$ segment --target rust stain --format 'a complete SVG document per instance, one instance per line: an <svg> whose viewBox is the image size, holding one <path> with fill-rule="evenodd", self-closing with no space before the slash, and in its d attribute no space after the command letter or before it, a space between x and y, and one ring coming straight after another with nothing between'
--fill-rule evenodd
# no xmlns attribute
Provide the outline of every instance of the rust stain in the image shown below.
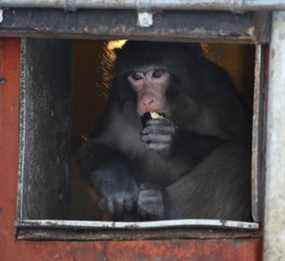
<svg viewBox="0 0 285 261"><path fill-rule="evenodd" d="M174 241L153 241L148 243L145 241L129 242L125 244L123 249L118 243L111 243L107 245L107 253L111 260L131 260L138 256L152 260L159 257L163 260L208 260L217 261L230 260L234 261L243 260L261 260L256 258L257 253L258 255L259 248L250 249L247 241L221 240L176 240Z"/></svg>

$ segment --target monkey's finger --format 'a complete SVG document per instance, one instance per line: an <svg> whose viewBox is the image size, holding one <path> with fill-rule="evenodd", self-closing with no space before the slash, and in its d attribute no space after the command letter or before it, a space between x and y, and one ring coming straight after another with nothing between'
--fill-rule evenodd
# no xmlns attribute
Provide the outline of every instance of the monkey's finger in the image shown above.
<svg viewBox="0 0 285 261"><path fill-rule="evenodd" d="M146 135L142 135L141 138L143 142L149 142L162 143L160 142L164 143L168 143L171 142L172 138L171 135L167 135L153 134L144 134Z"/></svg>
<svg viewBox="0 0 285 261"><path fill-rule="evenodd" d="M149 190L144 190L140 192L139 198L144 201L146 202L151 201L151 202L156 201L157 198L160 197L160 192L156 190L151 189Z"/></svg>
<svg viewBox="0 0 285 261"><path fill-rule="evenodd" d="M149 190L145 190L140 192L138 202L138 210L140 214L141 215L145 217L163 217L163 209L164 209L163 205L163 201L161 192L158 190L151 189Z"/></svg>
<svg viewBox="0 0 285 261"><path fill-rule="evenodd" d="M175 127L173 126L155 126L152 125L145 127L142 131L141 133L144 134L152 133L156 134L154 133L167 134L174 134L175 132Z"/></svg>
<svg viewBox="0 0 285 261"><path fill-rule="evenodd" d="M157 194L157 190L149 188L145 188L147 189L142 189L139 193L139 197L143 197L151 195Z"/></svg>
<svg viewBox="0 0 285 261"><path fill-rule="evenodd" d="M139 193L142 191L149 190L154 190L154 186L157 186L151 183L143 183L141 184L140 184L139 188L140 192Z"/></svg>
<svg viewBox="0 0 285 261"><path fill-rule="evenodd" d="M154 125L158 125L165 126L173 125L173 124L170 120L166 119L151 119L146 122L146 126Z"/></svg>
<svg viewBox="0 0 285 261"><path fill-rule="evenodd" d="M146 144L148 148L156 151L168 150L170 147L169 143L148 143L150 144Z"/></svg>

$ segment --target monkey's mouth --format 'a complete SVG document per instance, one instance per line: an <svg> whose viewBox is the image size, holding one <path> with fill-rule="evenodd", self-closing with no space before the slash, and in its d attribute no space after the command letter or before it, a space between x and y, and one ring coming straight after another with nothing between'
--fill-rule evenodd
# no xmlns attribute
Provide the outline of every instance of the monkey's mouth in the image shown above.
<svg viewBox="0 0 285 261"><path fill-rule="evenodd" d="M148 120L153 119L157 119L166 118L166 114L165 113L157 112L148 112L144 113L141 117L141 121L144 128Z"/></svg>

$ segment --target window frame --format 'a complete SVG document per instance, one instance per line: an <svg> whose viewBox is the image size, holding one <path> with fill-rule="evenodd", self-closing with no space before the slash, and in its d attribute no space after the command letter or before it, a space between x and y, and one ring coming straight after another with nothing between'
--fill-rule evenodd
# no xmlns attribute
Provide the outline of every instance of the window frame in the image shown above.
<svg viewBox="0 0 285 261"><path fill-rule="evenodd" d="M224 20L219 21L213 30L210 39L208 36L210 31L206 30L200 34L196 34L192 31L188 31L190 37L181 37L181 34L176 40L170 33L163 36L158 39L164 41L195 41L203 42L207 41L220 42L234 42L255 44L255 66L253 115L252 134L252 211L254 222L225 221L225 220L201 220L193 219L146 222L118 222L96 221L81 221L49 219L30 219L24 218L23 211L24 206L23 201L24 190L25 184L23 171L24 171L23 165L26 158L26 153L24 149L25 140L25 131L29 128L25 125L26 119L25 106L27 102L25 95L24 79L25 75L25 66L23 56L22 60L21 98L20 137L20 148L19 175L17 217L16 225L17 229L17 239L46 239L69 240L120 239L182 238L232 238L255 237L260 236L260 225L263 219L262 215L263 211L264 165L264 161L263 157L265 149L264 134L264 129L266 118L264 107L266 96L266 75L265 71L266 67L265 61L266 45L268 41L268 29L265 25L268 18L264 19L260 19L260 14L254 14L252 19L256 34L248 35L248 38L238 35L232 36L230 29L225 36L218 29L224 24ZM151 29L142 29L130 24L130 29L136 28L135 33L126 35L128 39L148 40L150 36L152 40L158 40L153 37L153 33L157 32L157 28ZM101 31L95 35L89 35L85 32L79 31L76 37L92 39L111 39L121 38L121 33L116 34L112 33L106 37ZM59 28L55 33L56 38L60 38L69 39L74 37L74 34L69 32L61 35ZM34 37L36 32L32 31L25 32L24 36ZM36 36L41 38L50 37L50 31ZM249 18L239 14L240 22L247 20ZM23 9L18 11L21 13L21 18L25 17ZM129 11L129 15L133 20L133 12ZM22 48L25 48L25 40L23 40ZM220 15L215 12L212 18ZM200 12L188 13L198 15ZM80 11L75 15L80 17ZM237 16L235 13L229 16ZM175 15L179 16L179 12Z"/></svg>

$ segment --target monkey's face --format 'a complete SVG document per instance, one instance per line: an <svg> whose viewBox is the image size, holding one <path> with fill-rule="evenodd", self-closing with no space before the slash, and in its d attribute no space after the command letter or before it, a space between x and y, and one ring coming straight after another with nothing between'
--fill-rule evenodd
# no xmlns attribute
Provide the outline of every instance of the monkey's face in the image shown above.
<svg viewBox="0 0 285 261"><path fill-rule="evenodd" d="M167 69L162 67L156 66L149 66L145 67L139 68L131 72L128 76L128 80L132 88L135 92L137 96L137 111L140 116L147 112L168 112L169 109L167 104L166 93L167 89L170 84L170 74Z"/></svg>

